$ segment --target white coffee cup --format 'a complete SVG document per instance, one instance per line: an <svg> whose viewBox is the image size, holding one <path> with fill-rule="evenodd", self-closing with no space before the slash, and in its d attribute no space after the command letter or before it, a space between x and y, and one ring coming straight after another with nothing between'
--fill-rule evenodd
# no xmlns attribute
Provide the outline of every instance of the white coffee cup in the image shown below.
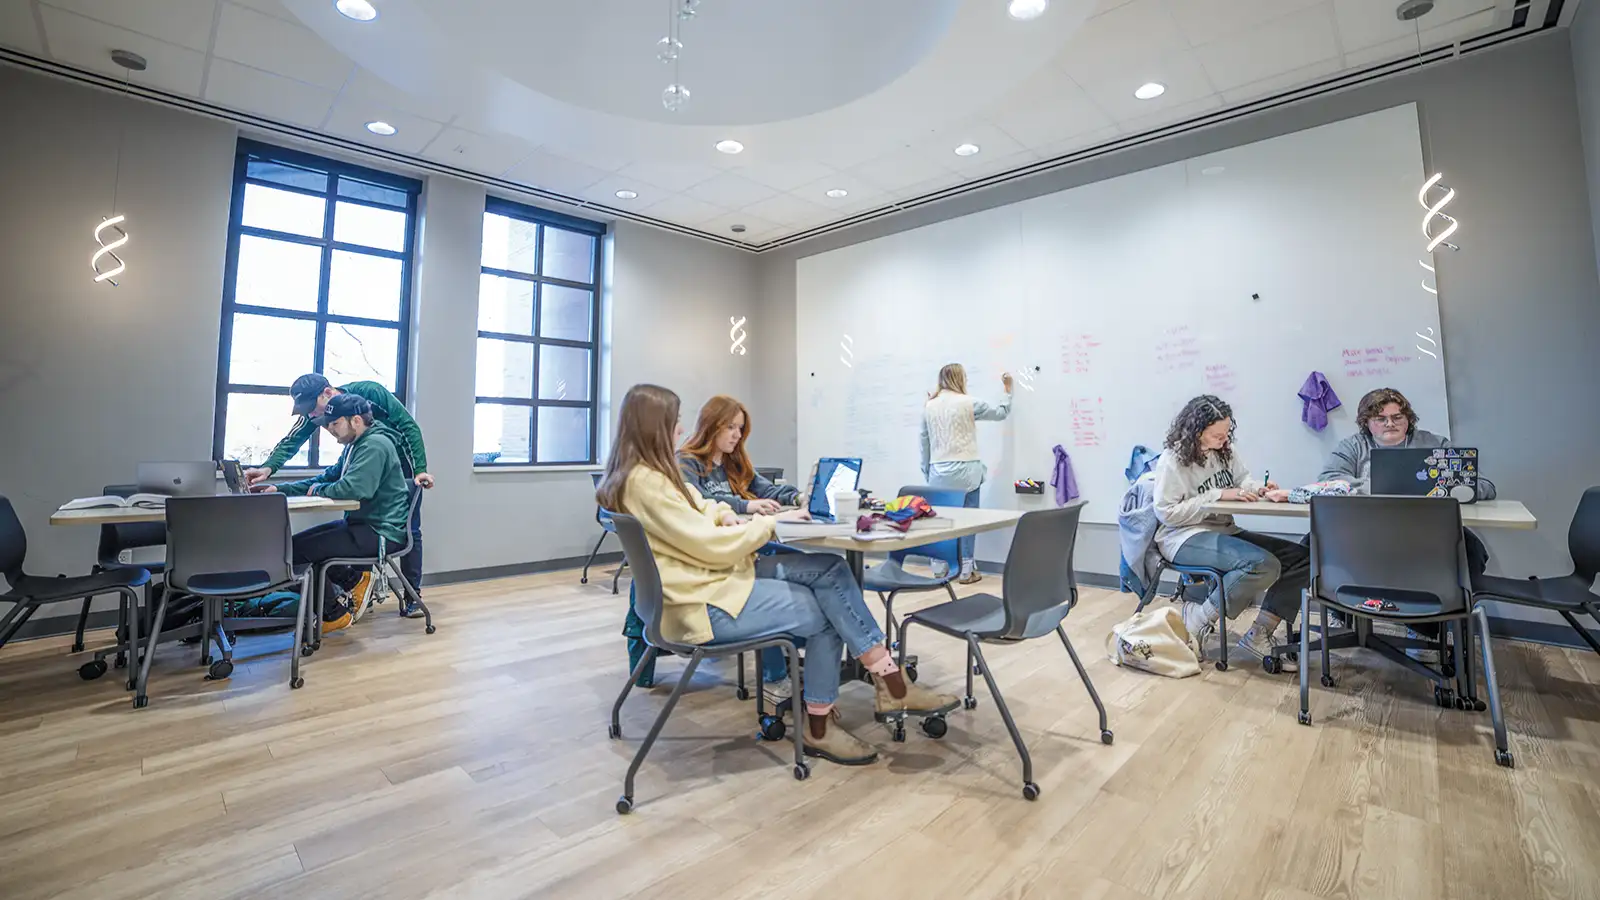
<svg viewBox="0 0 1600 900"><path fill-rule="evenodd" d="M832 495L832 506L835 517L854 519L855 514L859 509L859 494L853 491L841 491Z"/></svg>

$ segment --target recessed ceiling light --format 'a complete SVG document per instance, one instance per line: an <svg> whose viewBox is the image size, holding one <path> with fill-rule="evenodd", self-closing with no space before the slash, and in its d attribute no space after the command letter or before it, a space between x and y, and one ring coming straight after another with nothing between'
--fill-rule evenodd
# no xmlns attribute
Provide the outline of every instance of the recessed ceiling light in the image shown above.
<svg viewBox="0 0 1600 900"><path fill-rule="evenodd" d="M744 224L735 224L730 227L730 230L734 233L742 233L746 232L747 228Z"/></svg>
<svg viewBox="0 0 1600 900"><path fill-rule="evenodd" d="M1037 17L1043 13L1048 5L1048 0L1011 0L1008 4L1008 12L1011 17L1021 20L1029 20Z"/></svg>
<svg viewBox="0 0 1600 900"><path fill-rule="evenodd" d="M632 200L637 198L638 196L637 192L625 189L616 191L615 195L618 199L627 200Z"/></svg>
<svg viewBox="0 0 1600 900"><path fill-rule="evenodd" d="M1218 166L1211 166L1201 169L1201 175L1211 176L1223 173L1226 170L1224 166L1216 165Z"/></svg>
<svg viewBox="0 0 1600 900"><path fill-rule="evenodd" d="M744 145L738 141L734 140L724 140L719 142L714 146L718 151L727 154L738 154L744 150Z"/></svg>
<svg viewBox="0 0 1600 900"><path fill-rule="evenodd" d="M968 157L976 154L980 152L980 146L969 143L963 143L954 148L954 153L959 156Z"/></svg>
<svg viewBox="0 0 1600 900"><path fill-rule="evenodd" d="M368 131L374 134L382 136L389 136L394 135L397 131L396 127L386 122L380 120L368 122L365 126Z"/></svg>
<svg viewBox="0 0 1600 900"><path fill-rule="evenodd" d="M1144 100L1149 100L1161 96L1166 90L1166 85L1154 82L1150 82L1142 85L1134 91L1134 95L1137 99Z"/></svg>
<svg viewBox="0 0 1600 900"><path fill-rule="evenodd" d="M836 188L826 191L826 196L833 199L841 199L848 196L848 191L843 189Z"/></svg>
<svg viewBox="0 0 1600 900"><path fill-rule="evenodd" d="M357 21L366 22L374 20L378 14L374 6L367 0L336 0L335 7L338 12L348 18Z"/></svg>

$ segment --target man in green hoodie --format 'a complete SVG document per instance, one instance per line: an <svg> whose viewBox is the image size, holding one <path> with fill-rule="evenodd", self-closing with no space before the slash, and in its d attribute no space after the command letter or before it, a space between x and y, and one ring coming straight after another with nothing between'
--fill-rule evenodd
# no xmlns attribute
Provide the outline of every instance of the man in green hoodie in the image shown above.
<svg viewBox="0 0 1600 900"><path fill-rule="evenodd" d="M323 415L326 406L335 397L351 393L370 402L372 418L389 427L396 441L405 476L424 489L431 488L435 482L428 472L427 458L420 427L398 398L381 384L369 381L359 381L335 387L323 375L312 373L298 377L289 389L293 400L292 414L301 417L289 434L277 444L261 467L246 469L244 473L248 486L263 482L299 452L317 428L312 418ZM413 549L401 562L402 574L420 595L422 587L422 535L420 523L421 506L419 502L410 522ZM422 616L422 610L407 598L401 597L400 613L410 619Z"/></svg>
<svg viewBox="0 0 1600 900"><path fill-rule="evenodd" d="M380 537L391 546L405 542L408 526L409 486L402 469L399 447L402 441L392 429L375 419L371 403L354 393L341 393L328 401L322 414L310 419L315 426L324 427L344 448L339 461L314 478L258 488L264 492L278 491L291 496L308 495L361 502L359 508L346 513L342 520L319 525L293 535L293 562L299 566L342 557L377 557ZM324 632L348 626L353 614L348 605L331 590L324 590ZM346 566L328 573L328 582L346 591L357 582Z"/></svg>

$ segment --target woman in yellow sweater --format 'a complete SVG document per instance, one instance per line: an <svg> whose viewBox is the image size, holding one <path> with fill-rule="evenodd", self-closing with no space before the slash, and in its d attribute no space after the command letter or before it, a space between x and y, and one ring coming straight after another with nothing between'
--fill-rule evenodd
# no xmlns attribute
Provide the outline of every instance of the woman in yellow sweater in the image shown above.
<svg viewBox="0 0 1600 900"><path fill-rule="evenodd" d="M756 559L756 551L771 539L778 519L807 518L804 510L740 521L727 504L709 502L683 480L673 451L681 435L679 397L668 389L643 383L630 389L623 401L606 475L596 493L600 507L634 516L643 527L660 573L663 591L662 635L690 645L737 641L781 633L805 639L807 658L803 686L807 722L805 741L807 754L845 765L864 765L876 760L876 750L837 725L838 661L846 647L874 677L877 718L902 714L920 716L944 714L960 705L955 695L937 694L906 679L897 667L844 559L829 554L783 554Z"/></svg>

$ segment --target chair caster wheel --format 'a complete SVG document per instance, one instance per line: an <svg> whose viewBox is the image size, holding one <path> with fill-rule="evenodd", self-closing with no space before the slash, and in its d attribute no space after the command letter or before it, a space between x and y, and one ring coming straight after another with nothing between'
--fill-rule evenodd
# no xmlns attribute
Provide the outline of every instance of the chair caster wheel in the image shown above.
<svg viewBox="0 0 1600 900"><path fill-rule="evenodd" d="M1495 752L1495 760L1498 765L1507 768L1515 768L1513 755L1507 750L1497 750Z"/></svg>
<svg viewBox="0 0 1600 900"><path fill-rule="evenodd" d="M303 646L300 650L300 654L304 657L310 657L314 652L312 648L308 646Z"/></svg>
<svg viewBox="0 0 1600 900"><path fill-rule="evenodd" d="M589 583L587 576L580 577L580 584L585 585Z"/></svg>
<svg viewBox="0 0 1600 900"><path fill-rule="evenodd" d="M748 701L751 697L750 691L745 688L741 687L736 689L736 698L741 701Z"/></svg>
<svg viewBox="0 0 1600 900"><path fill-rule="evenodd" d="M1112 745L1114 741L1114 733L1108 729L1102 731L1100 737L1103 744L1108 745Z"/></svg>
<svg viewBox="0 0 1600 900"><path fill-rule="evenodd" d="M1441 673L1444 677L1451 678L1456 677L1456 670L1453 664L1446 663L1441 666Z"/></svg>
<svg viewBox="0 0 1600 900"><path fill-rule="evenodd" d="M906 734L903 723L897 723L894 728L892 734L892 741L899 743L903 743L906 739Z"/></svg>
<svg viewBox="0 0 1600 900"><path fill-rule="evenodd" d="M109 667L104 660L94 660L79 666L78 673L82 680L89 681L95 680L103 676L107 672Z"/></svg>
<svg viewBox="0 0 1600 900"><path fill-rule="evenodd" d="M621 796L617 801L615 809L619 815L628 815L633 809L634 804L632 798L625 796Z"/></svg>
<svg viewBox="0 0 1600 900"><path fill-rule="evenodd" d="M1337 682L1331 675L1323 674L1320 679L1321 684L1325 687L1331 688L1336 687Z"/></svg>
<svg viewBox="0 0 1600 900"><path fill-rule="evenodd" d="M1459 711L1468 711L1472 709L1472 705L1471 701L1464 697L1459 695L1454 698L1454 707Z"/></svg>
<svg viewBox="0 0 1600 900"><path fill-rule="evenodd" d="M136 696L134 699L134 708L138 709L148 707L148 696Z"/></svg>
<svg viewBox="0 0 1600 900"><path fill-rule="evenodd" d="M608 737L614 740L616 739L620 739L622 735L621 726L617 724L608 725Z"/></svg>
<svg viewBox="0 0 1600 900"><path fill-rule="evenodd" d="M1034 801L1038 798L1041 792L1039 787L1032 782L1024 783L1022 794L1025 800Z"/></svg>
<svg viewBox="0 0 1600 900"><path fill-rule="evenodd" d="M83 652L85 646L80 642L75 642L71 647L70 652L75 654Z"/></svg>
<svg viewBox="0 0 1600 900"><path fill-rule="evenodd" d="M914 682L918 681L919 674L916 664L907 664L905 671L907 680Z"/></svg>
<svg viewBox="0 0 1600 900"><path fill-rule="evenodd" d="M116 669L123 669L127 667L127 657L125 653L120 653L115 656L113 664Z"/></svg>
<svg viewBox="0 0 1600 900"><path fill-rule="evenodd" d="M1484 712L1487 708L1487 704L1480 699L1474 699L1470 701L1472 711L1479 712Z"/></svg>
<svg viewBox="0 0 1600 900"><path fill-rule="evenodd" d="M1227 671L1229 668L1229 664L1225 661L1220 660L1215 663L1215 669L1218 671Z"/></svg>
<svg viewBox="0 0 1600 900"><path fill-rule="evenodd" d="M1268 674L1280 674L1282 671L1282 663L1280 659L1275 656L1264 656L1262 659L1262 668Z"/></svg>
<svg viewBox="0 0 1600 900"><path fill-rule="evenodd" d="M303 677L295 677L290 683L291 689L297 690L302 688L305 682Z"/></svg>
<svg viewBox="0 0 1600 900"><path fill-rule="evenodd" d="M946 719L942 716L923 718L921 725L922 731L929 737L935 739L942 739L948 733L948 725Z"/></svg>
<svg viewBox="0 0 1600 900"><path fill-rule="evenodd" d="M793 775L797 781L803 781L808 779L811 772L808 766L801 764L796 764L793 769Z"/></svg>
<svg viewBox="0 0 1600 900"><path fill-rule="evenodd" d="M1299 724L1308 726L1312 724L1312 718L1309 711L1302 711L1298 713L1298 718Z"/></svg>
<svg viewBox="0 0 1600 900"><path fill-rule="evenodd" d="M964 709L969 710L975 709L977 705L976 697L963 697L963 705Z"/></svg>
<svg viewBox="0 0 1600 900"><path fill-rule="evenodd" d="M778 742L783 741L787 733L787 728L781 717L768 715L760 717L758 737L763 740L770 742Z"/></svg>
<svg viewBox="0 0 1600 900"><path fill-rule="evenodd" d="M1449 688L1436 686L1435 691L1435 701L1438 706L1442 708L1451 708L1454 704L1454 691Z"/></svg>
<svg viewBox="0 0 1600 900"><path fill-rule="evenodd" d="M209 665L208 670L207 680L223 680L230 677L234 668L233 663L225 659L214 661Z"/></svg>
<svg viewBox="0 0 1600 900"><path fill-rule="evenodd" d="M432 636L436 631L436 626L430 624L425 627L425 633Z"/></svg>
<svg viewBox="0 0 1600 900"><path fill-rule="evenodd" d="M322 645L320 638L312 641L311 647L314 652L320 650Z"/></svg>

